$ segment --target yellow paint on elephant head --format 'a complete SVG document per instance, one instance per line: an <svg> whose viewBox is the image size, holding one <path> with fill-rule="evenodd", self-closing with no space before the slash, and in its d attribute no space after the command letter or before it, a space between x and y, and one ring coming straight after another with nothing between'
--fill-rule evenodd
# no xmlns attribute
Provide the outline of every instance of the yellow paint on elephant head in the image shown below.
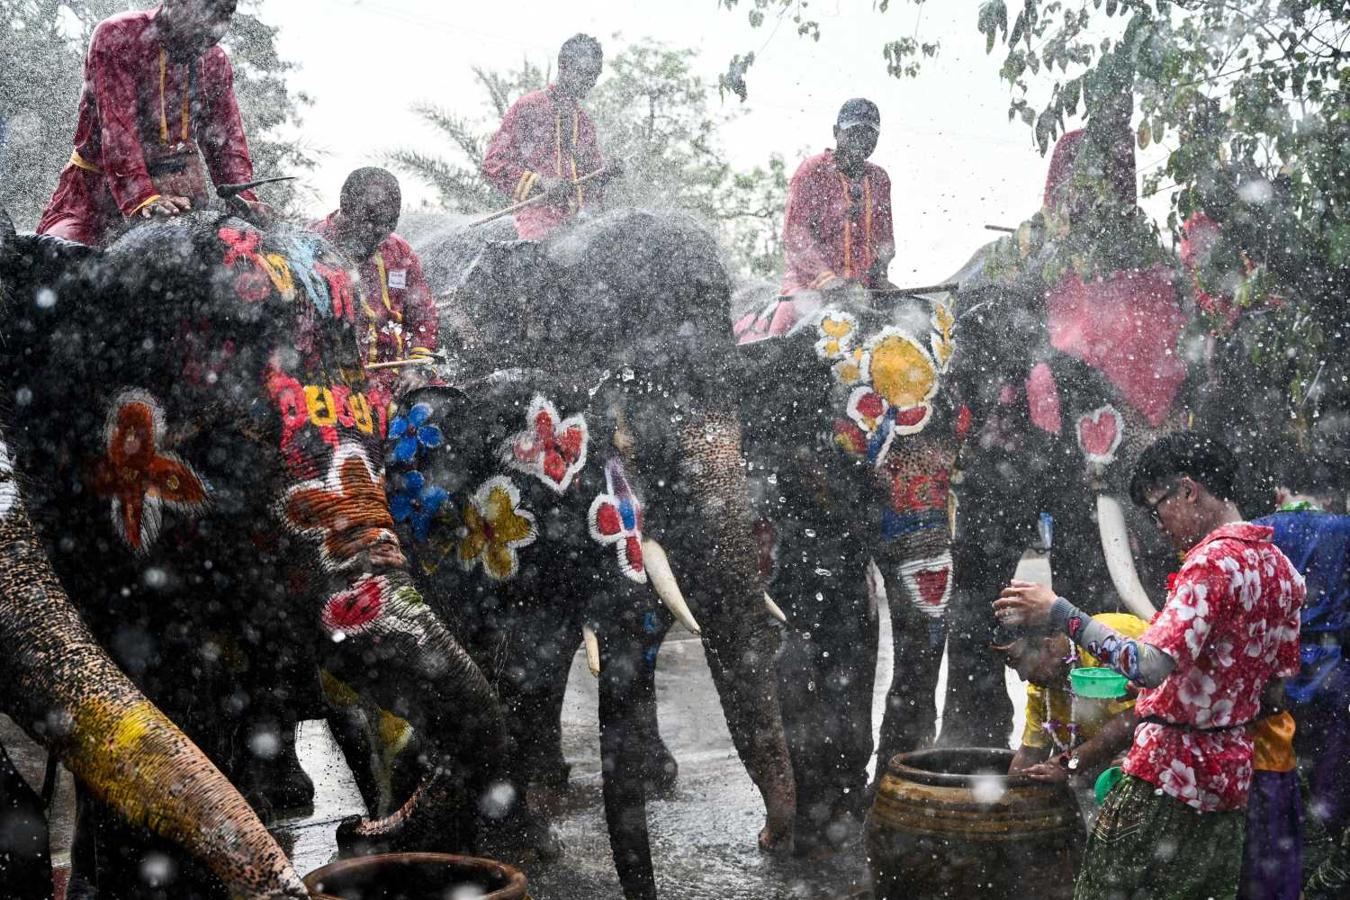
<svg viewBox="0 0 1350 900"><path fill-rule="evenodd" d="M926 351L912 339L898 332L883 333L872 345L870 371L873 387L893 408L906 409L916 406L932 398L938 386L938 377L934 364Z"/></svg>
<svg viewBox="0 0 1350 900"><path fill-rule="evenodd" d="M856 329L856 321L850 314L839 312L829 312L821 318L818 328L820 339L816 344L817 353L824 359L835 359L848 352L853 334Z"/></svg>
<svg viewBox="0 0 1350 900"><path fill-rule="evenodd" d="M866 380L868 361L866 352L861 348L855 348L842 357L833 367L834 374L839 383L846 386L853 386Z"/></svg>

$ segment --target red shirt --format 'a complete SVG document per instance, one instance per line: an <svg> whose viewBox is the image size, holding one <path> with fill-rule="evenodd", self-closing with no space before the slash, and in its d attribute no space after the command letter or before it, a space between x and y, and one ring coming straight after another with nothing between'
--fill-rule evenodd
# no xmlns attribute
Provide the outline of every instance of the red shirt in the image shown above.
<svg viewBox="0 0 1350 900"><path fill-rule="evenodd" d="M367 361L371 363L394 361L436 352L438 345L439 316L434 298L426 283L420 260L407 241L397 234L391 234L382 243L374 255L359 265L362 294L361 313L358 319L358 331ZM331 240L335 234L335 213L311 226L314 231Z"/></svg>
<svg viewBox="0 0 1350 900"><path fill-rule="evenodd" d="M1141 720L1152 716L1184 727L1142 721L1123 767L1125 771L1151 783L1201 813L1244 809L1254 768L1251 729L1241 726L1258 718L1262 693L1270 680L1293 676L1299 669L1299 616L1305 593L1304 579L1272 541L1273 529L1244 522L1219 527L1189 551L1162 611L1139 640L1165 651L1175 662L1174 669L1158 688L1141 690L1135 709Z"/></svg>
<svg viewBox="0 0 1350 900"><path fill-rule="evenodd" d="M483 160L482 172L491 183L515 202L527 200L541 176L576 180L601 168L603 161L593 121L576 101L551 85L547 89L530 93L519 99L508 111ZM515 221L521 239L537 240L547 235L582 209L598 203L603 198L603 188L596 184L578 186L565 204L539 203L516 214Z"/></svg>
<svg viewBox="0 0 1350 900"><path fill-rule="evenodd" d="M112 204L126 217L136 212L158 193L147 171L147 152L195 140L215 184L236 183L253 180L253 168L234 92L232 67L224 50L217 45L189 64L177 61L167 52L155 25L158 9L122 12L101 22L94 31L85 62L85 81L80 103L72 160L42 220L45 225L65 215L93 214L88 208L110 192ZM77 175L85 180L80 190L64 190Z"/></svg>
<svg viewBox="0 0 1350 900"><path fill-rule="evenodd" d="M890 180L883 168L866 162L862 179L853 182L838 169L832 149L805 160L795 173L789 186L784 231L787 267L780 294L787 295L818 288L834 277L858 282L869 288L877 287L872 268L879 260L888 261L895 255Z"/></svg>

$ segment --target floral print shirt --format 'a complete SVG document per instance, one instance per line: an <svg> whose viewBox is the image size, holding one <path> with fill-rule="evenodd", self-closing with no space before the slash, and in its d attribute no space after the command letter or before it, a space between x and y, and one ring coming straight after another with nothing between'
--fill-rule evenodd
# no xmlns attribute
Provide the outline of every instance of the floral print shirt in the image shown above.
<svg viewBox="0 0 1350 900"><path fill-rule="evenodd" d="M1162 611L1139 640L1166 652L1176 666L1158 688L1141 690L1135 709L1141 721L1123 768L1200 812L1234 811L1245 808L1252 775L1253 741L1247 724L1258 718L1263 691L1270 680L1295 675L1299 667L1299 613L1306 592L1303 579L1272 541L1272 528L1240 522L1218 527L1189 551Z"/></svg>

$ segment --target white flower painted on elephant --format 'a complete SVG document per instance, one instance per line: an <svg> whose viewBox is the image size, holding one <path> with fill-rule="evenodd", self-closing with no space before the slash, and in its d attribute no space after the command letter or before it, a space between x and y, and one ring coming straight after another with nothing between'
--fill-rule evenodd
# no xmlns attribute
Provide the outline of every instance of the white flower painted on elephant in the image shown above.
<svg viewBox="0 0 1350 900"><path fill-rule="evenodd" d="M833 308L822 311L817 327L819 337L815 345L816 354L823 360L829 361L841 359L849 353L853 346L857 331L857 322L855 316Z"/></svg>
<svg viewBox="0 0 1350 900"><path fill-rule="evenodd" d="M0 519L7 518L16 505L18 498L18 490L13 467L7 446L4 441L0 439Z"/></svg>

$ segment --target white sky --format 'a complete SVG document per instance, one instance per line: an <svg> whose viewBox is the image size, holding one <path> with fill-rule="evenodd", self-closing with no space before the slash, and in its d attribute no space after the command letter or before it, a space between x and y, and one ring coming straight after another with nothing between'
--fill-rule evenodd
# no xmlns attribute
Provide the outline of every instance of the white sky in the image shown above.
<svg viewBox="0 0 1350 900"><path fill-rule="evenodd" d="M820 43L798 38L791 22L751 30L746 21L747 0L734 13L719 9L716 0L489 0L434 2L423 0L288 0L264 5L261 18L280 27L280 52L301 65L293 83L317 100L306 116L303 140L321 155L319 167L308 180L315 215L335 206L338 189L352 167L380 162L381 153L399 145L437 151L436 138L409 109L426 100L462 114L479 114L484 98L472 81L471 67L508 68L527 57L541 64L554 57L562 40L580 30L598 36L611 56L627 42L652 36L675 48L694 47L701 53L696 67L713 86L733 54L756 51L747 105L729 96L725 109L739 117L721 130L722 146L736 164L749 167L781 151L793 166L803 155L829 147L834 116L843 99L861 95L877 101L882 113L882 139L873 161L889 170L893 184L898 253L890 275L899 284L929 283L949 275L992 235L983 224L1015 225L1038 207L1046 165L1034 147L1029 127L1007 120L1008 89L998 80L999 48L988 57L974 24L980 0L930 0L919 10L899 0L886 15L874 12L872 0L818 0L808 9L823 27ZM940 40L943 49L916 80L889 78L880 49L887 40L917 34L924 41ZM404 177L405 197L415 207L430 193ZM1163 159L1152 146L1138 158L1140 174ZM1146 204L1155 215L1166 208L1165 200Z"/></svg>

